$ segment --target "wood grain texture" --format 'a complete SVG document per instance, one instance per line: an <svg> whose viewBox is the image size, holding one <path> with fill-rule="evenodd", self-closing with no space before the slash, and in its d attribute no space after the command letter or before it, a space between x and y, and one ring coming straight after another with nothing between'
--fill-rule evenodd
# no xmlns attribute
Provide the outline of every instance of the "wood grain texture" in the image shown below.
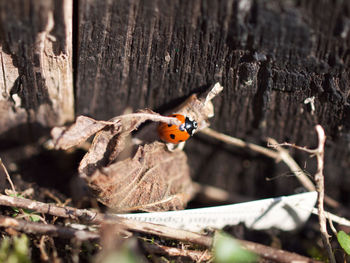
<svg viewBox="0 0 350 263"><path fill-rule="evenodd" d="M15 0L17 1L1 1L0 6L0 61L0 92L0 133L5 140L23 140L27 137L35 137L40 134L42 129L56 125L61 125L74 118L72 59L72 0L58 1L54 0L26 1Z"/></svg>
<svg viewBox="0 0 350 263"><path fill-rule="evenodd" d="M349 63L347 54L348 28L345 11L349 7L347 3L340 4L290 1L286 4L279 1L259 2L247 1L107 1L98 2L85 0L81 4L79 69L77 91L77 112L107 118L120 114L128 105L134 108L149 107L153 108L166 107L170 103L219 80L226 88L221 100L217 102L218 117L214 123L227 133L243 136L257 130L265 135L274 135L279 139L286 136L297 139L306 135L303 130L313 124L311 120L307 122L295 123L296 119L312 118L303 102L307 97L315 96L316 120L333 132L338 127L344 125L344 114L349 88L346 70ZM325 16L316 16L321 9L328 9Z"/></svg>
<svg viewBox="0 0 350 263"><path fill-rule="evenodd" d="M348 192L342 185L350 183L344 173L348 175L350 152L349 60L350 28L349 18L350 3L346 1L251 1L247 0L203 1L139 1L135 0L103 1L82 0L80 4L79 42L80 42L77 85L77 112L102 119L108 119L121 113L127 106L136 109L147 107L158 110L168 109L180 102L191 93L201 91L218 80L225 88L223 94L213 101L217 111L211 127L228 134L260 143L268 136L284 141L310 146L316 143L315 125L320 124L325 128L328 138L326 157L326 171L330 174L327 182ZM257 174L277 174L286 172L286 167L275 166L272 161L260 157L253 163L249 161L252 157L251 153L225 149L205 139L189 141L187 149L196 179L246 194L255 193L266 183L265 177ZM266 195L278 188L282 194L298 185L287 180L272 181L264 191ZM296 158L301 162L308 161L308 169L313 170L315 164L302 154L297 154ZM311 112L311 106L304 104L304 100L314 96L315 111Z"/></svg>

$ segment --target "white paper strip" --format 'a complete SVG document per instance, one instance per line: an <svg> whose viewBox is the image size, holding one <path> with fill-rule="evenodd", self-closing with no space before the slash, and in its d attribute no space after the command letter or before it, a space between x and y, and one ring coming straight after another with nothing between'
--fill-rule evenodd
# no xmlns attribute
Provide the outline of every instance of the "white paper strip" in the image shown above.
<svg viewBox="0 0 350 263"><path fill-rule="evenodd" d="M117 215L127 218L147 222L164 225L171 227L197 232L206 228L220 229L227 225L236 225L240 223L244 223L249 228L258 230L263 229L276 228L287 231L295 229L303 224L309 217L317 199L317 192L308 192L306 193L259 200L255 201L229 205L206 208L191 209L178 211L159 212L147 213L119 214Z"/></svg>

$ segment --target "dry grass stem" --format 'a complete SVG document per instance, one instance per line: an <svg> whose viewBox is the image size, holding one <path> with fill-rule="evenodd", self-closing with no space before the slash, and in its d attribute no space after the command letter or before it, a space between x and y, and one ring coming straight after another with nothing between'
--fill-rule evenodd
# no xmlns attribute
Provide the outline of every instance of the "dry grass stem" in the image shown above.
<svg viewBox="0 0 350 263"><path fill-rule="evenodd" d="M269 157L275 159L276 162L283 161L290 169L295 175L301 184L309 191L314 191L317 189L313 183L303 171L303 170L295 161L290 155L287 150L284 149L280 146L287 146L299 149L307 152L312 154L316 154L316 150L310 149L305 148L307 147L302 147L292 144L286 143L278 144L273 138L268 138L268 146L276 149L276 151L272 150L266 148L252 143L248 143L240 139L226 135L222 133L217 132L209 128L204 129L200 132L218 140L226 143L232 145L243 148L247 148L251 150ZM324 200L331 207L336 208L340 207L340 203L325 194Z"/></svg>
<svg viewBox="0 0 350 263"><path fill-rule="evenodd" d="M348 219L341 217L338 216L326 211L324 211L325 214L329 221L331 221L337 223L337 224L345 226L350 227L350 221ZM318 215L318 209L314 208L313 207L312 212L313 214Z"/></svg>
<svg viewBox="0 0 350 263"><path fill-rule="evenodd" d="M2 167L7 177L7 179L10 184L12 190L15 195L16 193L16 191L14 185L8 172L6 167L2 161L0 157L0 164Z"/></svg>
<svg viewBox="0 0 350 263"><path fill-rule="evenodd" d="M328 217L327 216L329 223L330 227L334 235L337 236L337 231L333 224L332 220Z"/></svg>
<svg viewBox="0 0 350 263"><path fill-rule="evenodd" d="M209 128L207 128L200 131L200 132L216 139L223 142L227 143L227 144L249 149L267 156L274 159L279 160L279 154L274 151L258 145L252 143L248 143L242 140L218 132Z"/></svg>
<svg viewBox="0 0 350 263"><path fill-rule="evenodd" d="M295 145L296 144L290 143L285 142L283 143L278 143L269 145L269 147L274 148L282 146L286 146L300 150L311 154L316 154L317 150L318 149L308 149L307 147Z"/></svg>
<svg viewBox="0 0 350 263"><path fill-rule="evenodd" d="M324 130L320 125L316 125L316 129L318 136L319 143L315 153L317 160L317 171L315 175L316 187L318 194L318 204L319 220L320 230L324 246L327 250L328 255L331 263L336 263L335 258L330 244L329 237L327 230L327 219L324 210L324 177L323 173L324 167L324 149L326 138Z"/></svg>
<svg viewBox="0 0 350 263"><path fill-rule="evenodd" d="M334 207L340 207L339 203L329 197L325 197L324 188L324 177L323 173L324 165L324 148L326 137L323 128L317 124L316 129L318 136L319 143L317 149L310 149L293 144L287 143L278 144L275 140L269 138L269 147L274 147L276 151L269 150L263 147L253 144L244 142L244 141L215 131L208 128L201 131L203 133L211 137L215 138L228 144L244 148L248 148L254 151L270 157L277 161L282 160L291 170L304 187L310 191L316 190L318 193L318 199L317 203L320 229L323 243L326 249L331 263L335 262L335 260L329 240L329 236L327 232L326 221L326 217L324 209L324 201L326 200L328 204ZM286 146L295 148L306 152L316 156L317 160L317 166L318 168L315 177L316 187L286 150L285 150L280 146Z"/></svg>
<svg viewBox="0 0 350 263"><path fill-rule="evenodd" d="M316 125L316 130L318 137L318 147L315 149L309 149L305 147L295 146L297 145L287 143L277 144L276 143L275 147L284 146L292 147L306 152L316 156L317 162L317 171L314 177L316 184L316 190L318 193L318 197L317 202L319 222L321 235L323 244L327 251L328 256L331 263L336 263L335 259L329 239L329 235L327 231L327 218L324 209L324 201L325 197L324 188L324 177L323 173L324 167L324 149L326 138L325 133L323 129L320 125Z"/></svg>
<svg viewBox="0 0 350 263"><path fill-rule="evenodd" d="M280 154L280 157L285 164L287 165L297 178L302 185L309 191L314 191L317 189L307 175L303 170L295 161L290 155L288 151L283 148L282 147L282 146L286 146L295 148L309 153L313 155L315 155L317 149L308 149L305 147L301 147L294 144L286 143L282 143L280 144L275 140L271 138L268 138L268 146L273 148L277 150ZM340 207L341 206L338 201L337 201L330 197L326 195L325 194L324 199L325 203L331 207L336 208Z"/></svg>
<svg viewBox="0 0 350 263"><path fill-rule="evenodd" d="M283 149L280 144L277 143L277 141L271 138L268 138L268 145L269 147L273 147L279 154L279 156L282 160L290 169L294 174L301 184L309 191L314 191L317 189L316 188L313 183L309 178L303 171L303 170L290 155L287 150Z"/></svg>

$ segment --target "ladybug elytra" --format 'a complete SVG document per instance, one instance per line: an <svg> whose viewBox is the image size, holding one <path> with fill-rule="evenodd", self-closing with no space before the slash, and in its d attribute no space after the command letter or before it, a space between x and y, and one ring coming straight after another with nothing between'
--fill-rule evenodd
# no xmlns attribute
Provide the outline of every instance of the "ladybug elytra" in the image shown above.
<svg viewBox="0 0 350 263"><path fill-rule="evenodd" d="M194 132L197 128L197 122L195 121L190 117L185 116L180 114L174 114L167 116L170 117L174 117L178 119L181 123L179 126L165 123L160 123L157 130L159 136L161 140L175 144L179 144L179 143L187 140Z"/></svg>

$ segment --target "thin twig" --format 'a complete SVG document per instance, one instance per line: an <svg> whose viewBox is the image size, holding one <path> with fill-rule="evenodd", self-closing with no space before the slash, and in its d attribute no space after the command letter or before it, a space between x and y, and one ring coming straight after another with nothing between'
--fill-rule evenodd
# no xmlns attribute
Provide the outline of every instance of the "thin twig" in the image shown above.
<svg viewBox="0 0 350 263"><path fill-rule="evenodd" d="M49 257L46 251L45 246L45 239L48 237L44 235L43 235L40 240L39 245L38 243L38 247L40 251L41 256L40 257L42 261L48 261L49 259Z"/></svg>
<svg viewBox="0 0 350 263"><path fill-rule="evenodd" d="M268 147L271 147L275 149L280 153L280 157L283 161L291 170L303 186L309 191L314 191L317 189L316 188L306 174L290 155L286 150L281 147L282 146L286 146L298 149L309 153L313 155L315 155L317 151L317 149L309 149L305 147L301 147L294 144L286 143L287 142L278 144L277 141L271 138L268 138ZM325 203L331 207L335 208L339 208L341 205L339 202L325 194L324 199Z"/></svg>
<svg viewBox="0 0 350 263"><path fill-rule="evenodd" d="M193 182L193 184L194 190L197 196L196 199L202 203L209 203L207 202L213 203L211 202L226 203L228 202L233 203L237 203L251 201L251 199L246 196L240 195L233 193L227 191L217 187L215 187L208 185L201 184L197 182Z"/></svg>
<svg viewBox="0 0 350 263"><path fill-rule="evenodd" d="M237 139L215 131L208 128L202 130L201 132L229 144L250 149L270 157L278 161L282 159L296 176L305 188L311 191L317 190L318 194L318 212L321 235L331 263L336 262L330 244L326 226L326 218L323 205L325 201L323 167L324 169L324 146L326 137L323 128L317 124L316 129L319 139L319 143L317 149L310 149L287 143L278 144L270 138L270 140L274 145L269 144L270 148L272 146L277 149L278 152L272 151L260 146L253 144L244 142L243 140ZM315 175L316 188L311 181L294 160L281 146L287 146L302 150L311 154L316 155L318 171ZM339 203L329 197L325 197L327 202L334 207L339 207Z"/></svg>
<svg viewBox="0 0 350 263"><path fill-rule="evenodd" d="M175 257L174 256L188 257L194 262L200 262L207 261L211 259L213 255L208 250L202 251L191 250L183 249L156 244L152 244L145 241L142 245L148 253L153 254L163 255Z"/></svg>
<svg viewBox="0 0 350 263"><path fill-rule="evenodd" d="M282 160L290 169L294 174L301 184L309 191L314 191L317 189L316 188L312 182L295 161L290 155L287 150L284 149L280 146L284 144L278 144L277 141L271 138L268 138L268 145L269 147L273 147L278 151L279 155Z"/></svg>
<svg viewBox="0 0 350 263"><path fill-rule="evenodd" d="M162 237L191 243L203 246L207 248L211 248L213 243L213 238L211 237L183 230L176 229L160 225L123 218L113 214L105 214L92 212L88 210L69 207L60 207L52 204L48 204L22 198L0 195L0 205L25 208L39 212L61 217L66 218L81 220L91 224L117 223L123 225L128 231L138 232L155 235ZM294 253L278 250L277 249L246 241L240 241L245 248L263 257L267 258L274 259L276 254L282 256L283 255L290 259L298 260L301 262L319 262ZM35 225L40 225L36 233L49 234L61 233L55 226L18 220L7 217L0 217L0 225L4 227L11 227L26 232L27 228L23 227L29 224L34 225L28 230L33 230ZM91 237L91 239L97 238L96 233L80 230L76 230L69 228L64 228L60 236L73 237L79 236L78 233L83 233L82 237ZM51 228L57 231L50 232L44 231L46 226L47 229ZM21 227L15 228L18 224L23 226Z"/></svg>
<svg viewBox="0 0 350 263"><path fill-rule="evenodd" d="M328 217L328 221L331 229L334 235L337 236L337 231L333 224L332 220Z"/></svg>
<svg viewBox="0 0 350 263"><path fill-rule="evenodd" d="M10 184L11 188L14 193L15 195L16 193L16 191L14 185L8 172L6 167L2 161L0 157L0 164L2 167L7 177L7 179Z"/></svg>
<svg viewBox="0 0 350 263"><path fill-rule="evenodd" d="M279 160L279 154L274 151L258 145L252 143L248 143L244 141L237 138L226 135L222 133L217 132L209 128L206 128L200 131L200 132L216 139L226 143L232 145L244 148L247 148L267 156L276 160Z"/></svg>
<svg viewBox="0 0 350 263"><path fill-rule="evenodd" d="M298 149L315 155L317 160L317 171L315 175L316 189L318 193L318 198L317 202L319 222L321 235L324 247L326 248L327 252L329 258L331 263L336 263L335 259L329 239L329 235L327 231L327 218L325 214L324 207L324 200L325 196L324 189L324 177L323 173L324 167L324 149L326 138L323 128L319 125L316 126L316 131L318 135L318 147L315 149L309 149L305 147L301 147L291 144L285 143L280 145L288 146L293 147Z"/></svg>
<svg viewBox="0 0 350 263"><path fill-rule="evenodd" d="M279 143L275 142L277 143L273 143L269 145L268 146L272 148L276 148L282 146L286 146L297 149L303 151L304 151L311 154L315 154L317 153L317 149L310 149L306 147L302 146L299 146L295 144L285 142L283 143Z"/></svg>
<svg viewBox="0 0 350 263"><path fill-rule="evenodd" d="M98 239L100 234L82 230L76 230L71 228L40 223L26 221L24 220L19 220L9 217L4 216L0 216L0 227L10 228L14 229L18 231L22 231L27 233L38 234L55 236L63 238L76 238L80 240L85 240Z"/></svg>
<svg viewBox="0 0 350 263"><path fill-rule="evenodd" d="M255 253L261 257L272 261L272 262L287 263L293 262L308 263L312 263L321 262L316 260L315 260L302 256L298 254L289 252L287 251L274 248L253 242L243 240L239 240L242 246L246 249Z"/></svg>
<svg viewBox="0 0 350 263"><path fill-rule="evenodd" d="M329 235L327 231L327 219L324 210L324 177L323 173L324 165L324 149L326 138L324 130L320 125L316 125L316 129L318 136L319 141L318 146L315 153L317 160L317 171L315 175L316 189L318 193L318 202L319 222L321 235L324 245L326 249L331 263L336 263L335 259L329 239Z"/></svg>
<svg viewBox="0 0 350 263"><path fill-rule="evenodd" d="M326 211L324 211L324 212L326 216L329 220L338 224L341 225L345 226L350 227L350 221L348 219L341 217L338 216ZM318 209L314 208L313 207L312 212L313 214L318 215Z"/></svg>
<svg viewBox="0 0 350 263"><path fill-rule="evenodd" d="M295 175L302 185L309 191L315 191L315 187L311 180L307 176L300 167L290 155L288 151L284 150L281 146L288 146L300 149L315 154L315 150L311 150L304 147L297 146L293 144L285 143L279 144L274 140L269 138L268 146L276 149L276 151L268 149L264 147L251 143L246 142L237 138L226 135L222 133L217 132L209 128L204 129L200 132L218 140L226 143L232 145L239 147L246 148L274 159L276 162L283 161ZM330 206L334 208L340 207L340 203L325 194L325 202Z"/></svg>
<svg viewBox="0 0 350 263"><path fill-rule="evenodd" d="M51 192L49 190L45 189L44 191L44 195L45 195L50 198L54 200L58 206L63 206L63 204L61 200ZM69 200L70 202L70 199Z"/></svg>
<svg viewBox="0 0 350 263"><path fill-rule="evenodd" d="M52 204L44 203L23 198L8 196L0 194L0 205L29 209L37 212L42 213L48 214L65 218L69 218L78 220L87 221L93 221L97 214L88 210L84 209L78 209L70 207L63 207Z"/></svg>
<svg viewBox="0 0 350 263"><path fill-rule="evenodd" d="M324 200L325 196L324 189L324 177L323 173L324 167L324 149L326 138L323 128L319 125L317 125L316 130L318 137L318 147L315 149L309 149L305 147L295 146L297 145L287 143L277 144L276 143L275 147L283 146L287 146L295 148L306 152L315 155L317 160L317 171L314 177L316 184L316 190L318 193L318 197L317 202L319 222L321 235L323 244L327 251L328 256L331 263L336 263L335 259L329 239L329 235L327 231L327 220L324 209Z"/></svg>
<svg viewBox="0 0 350 263"><path fill-rule="evenodd" d="M29 209L37 212L44 213L56 216L78 220L91 224L112 223L119 223L126 227L128 230L156 235L167 238L171 238L186 242L190 242L207 247L211 247L212 239L209 237L195 233L179 229L169 228L165 226L123 218L120 217L113 214L105 214L92 212L88 210L69 207L62 207L52 204L48 204L27 199L8 196L4 195L0 195L0 205Z"/></svg>
<svg viewBox="0 0 350 263"><path fill-rule="evenodd" d="M113 221L120 220L122 225L123 225L129 230L143 233L156 235L161 237L178 240L185 242L188 242L200 245L206 247L211 247L213 241L211 237L184 230L172 228L166 226L160 225L128 219L115 216L110 216L110 215L104 218L108 219L106 220L112 219Z"/></svg>

